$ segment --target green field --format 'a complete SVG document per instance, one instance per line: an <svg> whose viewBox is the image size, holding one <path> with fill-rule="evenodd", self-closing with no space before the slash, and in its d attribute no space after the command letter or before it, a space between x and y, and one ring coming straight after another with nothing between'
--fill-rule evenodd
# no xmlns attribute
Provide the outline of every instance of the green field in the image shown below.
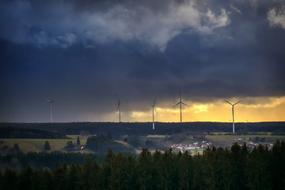
<svg viewBox="0 0 285 190"><path fill-rule="evenodd" d="M225 133L213 133L198 139L194 136L188 135L184 136L178 135L171 136L167 135L147 135L146 138L157 144L161 143L165 144L176 142L187 144L190 144L199 141L205 140L212 143L214 146L227 147L231 146L235 142L244 142L248 143L251 142L263 144L273 143L278 140L285 141L285 135L258 134L242 135L233 135ZM72 141L76 145L77 135L69 135L64 139L30 139L18 138L4 139L0 139L0 148L7 146L11 148L16 144L18 144L21 151L25 153L28 152L39 152L43 151L43 148L45 141L49 141L51 147L51 151L65 151L64 147L65 147L68 141ZM86 136L80 136L81 145L85 145L88 137ZM197 151L197 153L201 154L201 151ZM84 152L89 152L88 150L84 150ZM153 149L149 146L150 150ZM127 143L121 143L124 145Z"/></svg>
<svg viewBox="0 0 285 190"><path fill-rule="evenodd" d="M13 147L15 145L13 144L18 144L20 148L21 151L26 153L27 152L39 152L43 151L43 146L46 140L47 141L49 142L51 147L51 151L63 151L63 149L68 141L73 141L71 142L76 143L77 137L77 135L68 135L68 138L64 139L32 139L18 138L0 139L1 145L2 147L6 145L9 147ZM85 136L80 136L80 140L81 144L82 145L86 144L87 137Z"/></svg>

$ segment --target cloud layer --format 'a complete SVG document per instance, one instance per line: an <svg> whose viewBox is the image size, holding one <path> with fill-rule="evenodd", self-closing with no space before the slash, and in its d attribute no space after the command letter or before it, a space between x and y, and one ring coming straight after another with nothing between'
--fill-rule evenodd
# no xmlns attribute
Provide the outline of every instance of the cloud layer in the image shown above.
<svg viewBox="0 0 285 190"><path fill-rule="evenodd" d="M232 0L228 1L212 0L148 0L142 1L120 0L73 0L69 1L4 0L0 2L0 48L1 52L0 59L0 114L1 120L45 120L47 106L45 100L50 97L56 100L57 110L61 113L60 120L80 120L87 117L104 118L114 110L118 97L122 100L126 112L130 113L135 110L139 113L148 110L153 98L159 99L160 105L165 108L174 104L180 90L187 101L208 102L231 97L249 98L266 97L280 97L285 95L284 59L285 55L284 1L280 0L271 1L263 0Z"/></svg>
<svg viewBox="0 0 285 190"><path fill-rule="evenodd" d="M285 29L285 6L281 6L283 7L273 8L268 12L268 19L271 25L275 26L279 26Z"/></svg>
<svg viewBox="0 0 285 190"><path fill-rule="evenodd" d="M58 45L62 47L66 47L71 45L76 42L108 42L117 40L125 42L137 40L151 46L164 50L169 42L176 36L185 31L201 32L207 34L211 33L214 29L226 26L231 22L226 11L223 7L218 11L214 12L210 8L200 7L200 4L192 0L180 1L159 1L152 3L149 1L144 2L134 1L122 1L122 3L94 1L64 1L57 3L50 1L46 3L34 1L22 0L15 0L17 1L7 2L2 5L3 17L5 19L3 35L7 38L16 42L27 42L34 43L39 46ZM6 31L17 30L16 34L11 34ZM155 4L163 5L156 8ZM86 7L87 3L91 4Z"/></svg>

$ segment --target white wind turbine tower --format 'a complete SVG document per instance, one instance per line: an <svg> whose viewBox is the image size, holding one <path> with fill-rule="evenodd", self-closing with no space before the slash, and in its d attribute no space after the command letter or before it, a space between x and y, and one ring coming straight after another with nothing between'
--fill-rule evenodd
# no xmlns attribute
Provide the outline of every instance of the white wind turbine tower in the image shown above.
<svg viewBox="0 0 285 190"><path fill-rule="evenodd" d="M180 111L180 123L182 123L182 116L183 118L182 111L183 105L186 106L188 105L186 104L182 101L181 92L180 94L179 101L176 105L175 103L175 106L179 105Z"/></svg>
<svg viewBox="0 0 285 190"><path fill-rule="evenodd" d="M47 101L49 105L50 120L51 123L53 123L53 105L55 102L55 101L51 99L47 99Z"/></svg>
<svg viewBox="0 0 285 190"><path fill-rule="evenodd" d="M154 99L152 106L152 120L153 126L152 124L152 129L155 130L155 112L156 102Z"/></svg>
<svg viewBox="0 0 285 190"><path fill-rule="evenodd" d="M120 124L121 122L121 107L120 109L121 103L119 98L117 106L118 116L118 120Z"/></svg>
<svg viewBox="0 0 285 190"><path fill-rule="evenodd" d="M238 101L234 103L231 102L227 100L224 101L229 104L230 106L231 104L232 110L232 133L235 134L235 106L241 102L239 101Z"/></svg>

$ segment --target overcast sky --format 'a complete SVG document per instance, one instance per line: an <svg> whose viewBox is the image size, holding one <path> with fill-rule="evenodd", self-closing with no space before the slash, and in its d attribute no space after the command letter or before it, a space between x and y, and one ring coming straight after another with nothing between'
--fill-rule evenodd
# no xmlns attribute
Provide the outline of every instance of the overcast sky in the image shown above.
<svg viewBox="0 0 285 190"><path fill-rule="evenodd" d="M154 98L162 108L172 107L181 91L185 102L207 103L235 97L247 100L246 104L251 104L253 99L279 98L285 96L285 0L137 0L0 0L0 121L48 121L48 99L55 100L56 121L88 121L115 120L108 117L115 111L117 99L121 99L122 107L126 115L135 111L144 112L149 110Z"/></svg>

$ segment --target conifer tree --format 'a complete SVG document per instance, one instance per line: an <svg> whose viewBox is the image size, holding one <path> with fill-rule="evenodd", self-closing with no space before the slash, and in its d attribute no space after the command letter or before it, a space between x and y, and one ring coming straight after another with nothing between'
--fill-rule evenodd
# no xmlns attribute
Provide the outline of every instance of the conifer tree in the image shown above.
<svg viewBox="0 0 285 190"><path fill-rule="evenodd" d="M51 149L51 145L50 147L49 141L45 141L44 146L44 151L50 151Z"/></svg>
<svg viewBox="0 0 285 190"><path fill-rule="evenodd" d="M81 145L80 138L81 137L77 136L77 141L76 142L77 146L80 146Z"/></svg>

